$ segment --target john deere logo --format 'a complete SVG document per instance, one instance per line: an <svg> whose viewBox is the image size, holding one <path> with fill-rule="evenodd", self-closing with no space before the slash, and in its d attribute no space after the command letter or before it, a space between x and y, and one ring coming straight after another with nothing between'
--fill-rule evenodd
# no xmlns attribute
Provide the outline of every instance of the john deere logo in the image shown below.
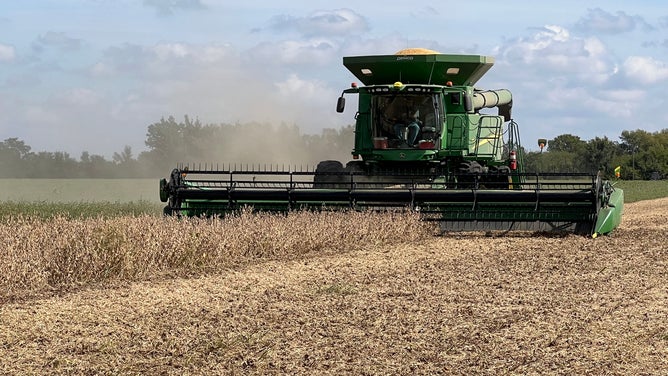
<svg viewBox="0 0 668 376"><path fill-rule="evenodd" d="M403 152L399 154L399 158L401 159L405 159L406 156L405 153L404 154Z"/></svg>

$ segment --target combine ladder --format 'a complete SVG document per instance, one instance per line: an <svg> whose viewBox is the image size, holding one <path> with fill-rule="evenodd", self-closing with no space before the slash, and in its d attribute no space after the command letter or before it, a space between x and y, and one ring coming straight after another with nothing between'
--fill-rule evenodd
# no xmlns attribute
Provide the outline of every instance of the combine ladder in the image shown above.
<svg viewBox="0 0 668 376"><path fill-rule="evenodd" d="M475 155L482 157L498 158L498 154L501 152L502 144L502 137L500 137L502 131L503 123L500 118L493 116L485 116L481 117L477 127L476 141L473 151ZM481 146L490 144L489 152L481 152Z"/></svg>

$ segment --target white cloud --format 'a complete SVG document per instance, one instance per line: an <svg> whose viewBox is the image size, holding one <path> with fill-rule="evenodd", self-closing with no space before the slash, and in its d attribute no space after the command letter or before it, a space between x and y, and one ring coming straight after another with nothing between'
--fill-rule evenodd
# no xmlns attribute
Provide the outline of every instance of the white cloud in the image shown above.
<svg viewBox="0 0 668 376"><path fill-rule="evenodd" d="M263 43L255 47L250 51L250 55L258 61L264 61L271 65L279 64L300 65L306 65L310 66L328 64L335 60L340 59L338 43L332 40L320 38L305 40L288 40L276 43Z"/></svg>
<svg viewBox="0 0 668 376"><path fill-rule="evenodd" d="M83 150L88 150L95 153L110 153L115 150L119 150L127 141L129 132L127 125L110 117L107 107L109 98L105 98L90 89L78 87L53 92L44 99L20 103L13 109L14 121L19 124L30 124L22 137L36 150L61 151L70 152L75 158Z"/></svg>
<svg viewBox="0 0 668 376"><path fill-rule="evenodd" d="M274 84L277 88L278 98L284 119L299 125L304 130L310 132L317 132L319 128L332 127L339 126L347 120L334 112L336 100L339 92L332 88L328 87L326 83L318 79L305 79L296 74L290 74L287 78Z"/></svg>
<svg viewBox="0 0 668 376"><path fill-rule="evenodd" d="M150 7L155 9L157 14L161 16L166 16L173 15L176 11L181 10L202 10L206 9L206 7L201 0L144 0L143 2L144 6Z"/></svg>
<svg viewBox="0 0 668 376"><path fill-rule="evenodd" d="M600 8L588 9L588 14L577 22L575 26L578 30L611 34L615 34L632 31L638 27L640 27L646 30L651 30L652 26L647 23L641 16L631 16L621 10L613 14L608 12Z"/></svg>
<svg viewBox="0 0 668 376"><path fill-rule="evenodd" d="M332 94L333 92L327 87L325 83L319 80L308 80L300 78L297 74L292 74L286 79L274 84L277 88L279 93L284 99L288 99L293 102L295 98L301 97L302 98L321 98L326 97L330 99L335 97L322 94Z"/></svg>
<svg viewBox="0 0 668 376"><path fill-rule="evenodd" d="M637 81L643 84L651 84L668 79L668 65L664 62L656 60L652 57L634 56L630 56L625 61L623 65L623 69L626 76L632 80Z"/></svg>
<svg viewBox="0 0 668 376"><path fill-rule="evenodd" d="M322 10L314 12L305 17L298 17L283 15L272 18L271 23L271 29L281 31L295 31L308 37L317 36L349 35L364 32L368 30L368 25L366 19L352 10L348 9L338 9L334 10Z"/></svg>
<svg viewBox="0 0 668 376"><path fill-rule="evenodd" d="M219 45L215 44L207 45L180 43L161 43L150 46L146 46L131 44L126 44L109 48L105 52L103 57L92 65L89 70L91 75L99 77L106 76L111 77L115 75L127 77L140 77L144 80L165 77L169 78L180 75L178 73L194 69L202 69L202 65L214 64L224 60L228 62L239 60L235 51L227 45Z"/></svg>
<svg viewBox="0 0 668 376"><path fill-rule="evenodd" d="M609 117L628 118L633 115L633 110L645 95L645 92L637 90L633 91L617 90L594 89L586 87L567 87L557 86L543 91L540 97L541 100L539 108L548 109L556 113L560 113L565 116L568 115L586 117L597 116L602 113Z"/></svg>
<svg viewBox="0 0 668 376"><path fill-rule="evenodd" d="M333 34L338 35L345 35L367 31L368 27L365 18L350 9L339 9L330 11L316 11L302 21L299 27L302 32L329 35Z"/></svg>
<svg viewBox="0 0 668 376"><path fill-rule="evenodd" d="M573 82L580 81L599 84L606 82L616 71L617 67L605 45L596 37L583 38L571 35L568 29L554 25L547 25L529 37L517 38L496 49L494 53L503 63L512 65L515 70L525 74L529 72L537 73L550 70L552 78L560 77Z"/></svg>
<svg viewBox="0 0 668 376"><path fill-rule="evenodd" d="M646 90L634 89L612 89L610 90L603 90L598 93L598 97L607 99L612 101L619 102L627 102L639 103L646 98L647 94Z"/></svg>
<svg viewBox="0 0 668 376"><path fill-rule="evenodd" d="M655 94L662 89L651 84L668 77L668 67L662 62L648 58L633 57L621 62L615 60L623 51L615 50L615 45L605 43L599 38L575 34L560 26L546 26L526 36L508 40L493 53L497 58L497 64L488 75L496 80L500 86L509 88L515 96L514 112L518 120L523 125L522 132L525 140L537 137L553 137L564 133L577 134L586 140L598 136L607 135L613 138L624 129L632 129L640 124L648 128L645 115L649 109L662 108L663 97Z"/></svg>
<svg viewBox="0 0 668 376"><path fill-rule="evenodd" d="M109 65L102 62L96 62L89 70L90 74L97 77L108 76L112 74L113 74L113 68L109 66Z"/></svg>
<svg viewBox="0 0 668 376"><path fill-rule="evenodd" d="M230 45L205 45L200 48L197 58L202 62L207 63L213 63L227 58L234 55L233 50Z"/></svg>
<svg viewBox="0 0 668 376"><path fill-rule="evenodd" d="M74 88L64 92L59 98L59 101L62 101L67 104L73 106L88 106L93 105L99 103L101 97L97 93L92 90L84 88Z"/></svg>
<svg viewBox="0 0 668 376"><path fill-rule="evenodd" d="M13 46L6 45L2 44L0 44L0 62L8 62L14 60L16 56L15 49Z"/></svg>
<svg viewBox="0 0 668 376"><path fill-rule="evenodd" d="M186 45L182 43L163 43L155 46L152 49L159 61L160 60L168 60L172 58L183 58L191 54L191 47Z"/></svg>
<svg viewBox="0 0 668 376"><path fill-rule="evenodd" d="M410 13L411 15L412 16L419 19L433 17L437 17L441 14L440 13L437 9L432 6L423 6Z"/></svg>
<svg viewBox="0 0 668 376"><path fill-rule="evenodd" d="M77 50L81 48L84 42L80 39L72 38L68 36L63 32L57 32L49 31L44 34L39 36L33 46L37 49L41 49L45 47L52 47L60 49L64 51L69 52Z"/></svg>

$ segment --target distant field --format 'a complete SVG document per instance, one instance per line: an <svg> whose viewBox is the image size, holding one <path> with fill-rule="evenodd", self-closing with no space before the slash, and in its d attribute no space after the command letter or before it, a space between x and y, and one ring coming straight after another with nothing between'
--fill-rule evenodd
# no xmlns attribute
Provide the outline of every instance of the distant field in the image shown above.
<svg viewBox="0 0 668 376"><path fill-rule="evenodd" d="M158 188L158 179L0 179L0 201L50 202L55 203L88 202L125 202L146 201L159 203Z"/></svg>
<svg viewBox="0 0 668 376"><path fill-rule="evenodd" d="M625 202L629 203L638 201L655 199L657 198L668 197L668 181L664 180L650 181L645 181L636 180L632 181L620 181L614 186L624 190Z"/></svg>

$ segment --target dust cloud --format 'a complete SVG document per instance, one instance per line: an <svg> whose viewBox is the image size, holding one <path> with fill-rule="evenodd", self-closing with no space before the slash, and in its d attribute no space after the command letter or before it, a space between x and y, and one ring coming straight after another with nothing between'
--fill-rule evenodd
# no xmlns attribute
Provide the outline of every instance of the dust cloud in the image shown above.
<svg viewBox="0 0 668 376"><path fill-rule="evenodd" d="M305 134L296 126L267 124L263 123L246 123L248 124L210 126L211 134L203 140L200 136L191 143L183 143L181 152L173 155L174 163L195 166L205 165L214 169L223 169L233 166L239 167L250 166L261 169L294 167L307 169L316 166L318 162L331 159L338 160L345 164L350 159L354 141L353 126L336 129L325 129L319 134Z"/></svg>

